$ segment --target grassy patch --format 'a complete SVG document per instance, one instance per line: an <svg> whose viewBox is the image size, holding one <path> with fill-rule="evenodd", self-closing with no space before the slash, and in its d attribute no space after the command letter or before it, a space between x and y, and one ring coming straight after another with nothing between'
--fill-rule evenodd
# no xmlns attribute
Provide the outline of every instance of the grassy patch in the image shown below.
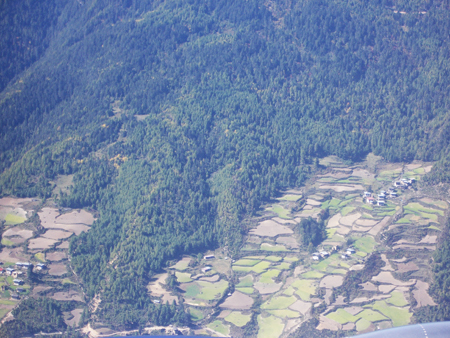
<svg viewBox="0 0 450 338"><path fill-rule="evenodd" d="M221 280L221 281L213 283L202 281L196 282L202 287L200 292L196 297L201 299L208 300L212 300L216 299L221 298L223 294L228 287L228 282L224 280Z"/></svg>
<svg viewBox="0 0 450 338"><path fill-rule="evenodd" d="M182 260L178 262L172 267L175 269L181 271L183 271L187 269L189 265L189 261L185 260Z"/></svg>
<svg viewBox="0 0 450 338"><path fill-rule="evenodd" d="M337 208L342 201L338 199L333 198L330 202L329 200L329 207Z"/></svg>
<svg viewBox="0 0 450 338"><path fill-rule="evenodd" d="M274 316L271 316L263 318L260 314L258 317L258 322L259 330L257 336L257 338L277 338L282 334L284 327L284 325L281 319Z"/></svg>
<svg viewBox="0 0 450 338"><path fill-rule="evenodd" d="M207 327L226 336L230 335L229 334L229 326L223 324L221 321L217 320L213 322L208 324Z"/></svg>
<svg viewBox="0 0 450 338"><path fill-rule="evenodd" d="M358 332L366 330L371 324L371 322L363 318L362 318L356 322L356 329Z"/></svg>
<svg viewBox="0 0 450 338"><path fill-rule="evenodd" d="M283 260L287 262L297 262L299 259L296 257L285 257Z"/></svg>
<svg viewBox="0 0 450 338"><path fill-rule="evenodd" d="M282 293L285 295L290 296L295 295L293 294L297 291L291 286L290 286Z"/></svg>
<svg viewBox="0 0 450 338"><path fill-rule="evenodd" d="M284 195L283 197L277 198L278 200L291 201L295 201L299 200L302 196L303 195L294 195L290 194L288 195Z"/></svg>
<svg viewBox="0 0 450 338"><path fill-rule="evenodd" d="M329 238L333 237L337 230L337 228L329 228L331 229L326 229L327 234L327 238Z"/></svg>
<svg viewBox="0 0 450 338"><path fill-rule="evenodd" d="M251 270L258 274L264 272L271 264L270 262L262 261L251 268Z"/></svg>
<svg viewBox="0 0 450 338"><path fill-rule="evenodd" d="M62 280L62 284L64 285L69 284L76 284L76 283L67 278L66 278Z"/></svg>
<svg viewBox="0 0 450 338"><path fill-rule="evenodd" d="M274 262L278 262L278 261L282 260L282 257L276 256L268 256L264 259L266 260Z"/></svg>
<svg viewBox="0 0 450 338"><path fill-rule="evenodd" d="M411 223L411 220L408 218L404 217L400 219L395 223L400 224L406 224Z"/></svg>
<svg viewBox="0 0 450 338"><path fill-rule="evenodd" d="M334 254L312 266L313 268L313 269L325 272L330 264L335 261L339 258L339 256L338 254Z"/></svg>
<svg viewBox="0 0 450 338"><path fill-rule="evenodd" d="M419 203L410 203L405 206L404 207L405 210L410 210L416 213L422 213L422 212L430 214L438 214L442 216L444 215L444 211L436 209L430 208L425 207Z"/></svg>
<svg viewBox="0 0 450 338"><path fill-rule="evenodd" d="M314 280L301 279L303 280L298 280L294 281L291 285L292 287L297 289L296 293L301 299L305 301L309 301L311 295L315 294L316 288L316 287L312 285L314 282Z"/></svg>
<svg viewBox="0 0 450 338"><path fill-rule="evenodd" d="M0 319L4 317L10 310L8 309L0 309Z"/></svg>
<svg viewBox="0 0 450 338"><path fill-rule="evenodd" d="M191 276L191 274L187 273L179 272L175 272L175 276L176 276L178 282L181 283L187 283L192 281Z"/></svg>
<svg viewBox="0 0 450 338"><path fill-rule="evenodd" d="M246 266L253 266L259 263L261 261L259 260L241 259L232 264L235 264L233 265Z"/></svg>
<svg viewBox="0 0 450 338"><path fill-rule="evenodd" d="M0 304L5 305L16 305L16 302L14 301L6 300L2 299L1 301L0 299Z"/></svg>
<svg viewBox="0 0 450 338"><path fill-rule="evenodd" d="M269 310L268 312L273 315L280 318L296 318L300 317L300 314L297 312L289 309L286 309L282 310Z"/></svg>
<svg viewBox="0 0 450 338"><path fill-rule="evenodd" d="M373 322L384 320L388 319L387 318L378 312L374 311L370 309L366 309L356 315L356 317L361 318L362 318L368 321Z"/></svg>
<svg viewBox="0 0 450 338"><path fill-rule="evenodd" d="M2 238L1 243L2 244L5 246L12 246L16 244L10 240L6 238Z"/></svg>
<svg viewBox="0 0 450 338"><path fill-rule="evenodd" d="M251 315L245 315L240 312L231 312L227 317L226 315L225 320L233 324L238 327L242 327L246 325L251 319Z"/></svg>
<svg viewBox="0 0 450 338"><path fill-rule="evenodd" d="M367 253L361 251L357 251L356 254L357 255L361 257L366 257L367 255Z"/></svg>
<svg viewBox="0 0 450 338"><path fill-rule="evenodd" d="M261 250L275 252L279 252L288 251L285 246L280 245L276 245L274 246L267 243L262 243L261 246Z"/></svg>
<svg viewBox="0 0 450 338"><path fill-rule="evenodd" d="M290 269L291 264L289 263L283 262L275 266L273 266L274 268L282 270L286 270Z"/></svg>
<svg viewBox="0 0 450 338"><path fill-rule="evenodd" d="M197 321L203 319L204 317L204 315L202 311L198 309L190 307L189 310L190 316L193 321Z"/></svg>
<svg viewBox="0 0 450 338"><path fill-rule="evenodd" d="M427 228L429 229L441 231L441 229L433 225L432 225Z"/></svg>
<svg viewBox="0 0 450 338"><path fill-rule="evenodd" d="M261 273L261 277L259 281L261 283L271 284L274 283L273 279L271 278L277 277L281 271L273 269L274 270L270 270L262 274Z"/></svg>
<svg viewBox="0 0 450 338"><path fill-rule="evenodd" d="M401 292L395 291L391 293L391 298L387 299L386 301L391 304L395 306L402 307L408 305L408 303L404 297L403 293Z"/></svg>
<svg viewBox="0 0 450 338"><path fill-rule="evenodd" d="M278 216L279 217L284 219L288 219L292 218L289 216L290 213L291 212L280 205L274 205L271 207L267 208L267 210L275 212Z"/></svg>
<svg viewBox="0 0 450 338"><path fill-rule="evenodd" d="M352 212L354 209L355 211L355 207L344 207L341 211L342 216L345 216Z"/></svg>
<svg viewBox="0 0 450 338"><path fill-rule="evenodd" d="M370 253L373 252L376 242L373 237L369 236L365 236L360 238L355 241L354 245L357 249L366 253Z"/></svg>
<svg viewBox="0 0 450 338"><path fill-rule="evenodd" d="M340 274L345 275L347 272L347 270L343 269L335 269L330 272L333 274Z"/></svg>
<svg viewBox="0 0 450 338"><path fill-rule="evenodd" d="M13 225L20 224L26 221L26 218L21 216L16 215L12 213L8 213L5 218L5 224L8 225Z"/></svg>
<svg viewBox="0 0 450 338"><path fill-rule="evenodd" d="M252 287L253 285L253 279L251 275L249 275L240 280L239 284L236 285L236 287Z"/></svg>
<svg viewBox="0 0 450 338"><path fill-rule="evenodd" d="M36 252L35 257L36 259L42 262L45 262L45 254L41 252L37 253Z"/></svg>
<svg viewBox="0 0 450 338"><path fill-rule="evenodd" d="M367 210L372 211L373 211L373 207L371 205L367 204L363 204L361 207Z"/></svg>
<svg viewBox="0 0 450 338"><path fill-rule="evenodd" d="M237 266L233 265L232 268L233 271L242 272L248 272L252 271L252 267L244 266Z"/></svg>
<svg viewBox="0 0 450 338"><path fill-rule="evenodd" d="M191 298L196 297L200 292L200 286L195 283L193 283L186 288L185 296Z"/></svg>
<svg viewBox="0 0 450 338"><path fill-rule="evenodd" d="M324 275L323 273L316 271L312 270L302 274L301 276L306 279L319 279L323 277Z"/></svg>
<svg viewBox="0 0 450 338"><path fill-rule="evenodd" d="M289 297L283 296L276 296L278 297L273 297L266 302L261 305L261 309L270 310L279 310L288 308L291 305L297 300L297 298L293 296Z"/></svg>
<svg viewBox="0 0 450 338"><path fill-rule="evenodd" d="M412 314L406 309L401 309L396 307L390 306L384 301L376 301L372 306L372 308L380 312L384 315L388 317L392 320L393 326L401 326L409 324Z"/></svg>
<svg viewBox="0 0 450 338"><path fill-rule="evenodd" d="M355 322L359 319L346 311L342 309L338 309L337 311L329 313L326 317L335 321L341 324L345 324L349 322Z"/></svg>

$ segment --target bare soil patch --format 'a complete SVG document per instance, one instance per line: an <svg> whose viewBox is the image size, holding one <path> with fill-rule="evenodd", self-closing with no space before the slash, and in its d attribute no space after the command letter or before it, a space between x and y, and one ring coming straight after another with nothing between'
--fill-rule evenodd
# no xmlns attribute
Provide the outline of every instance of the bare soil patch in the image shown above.
<svg viewBox="0 0 450 338"><path fill-rule="evenodd" d="M68 249L70 244L68 241L65 241L63 242L55 248L60 249Z"/></svg>
<svg viewBox="0 0 450 338"><path fill-rule="evenodd" d="M307 200L306 204L314 206L318 206L321 205L321 202L311 199L307 199Z"/></svg>
<svg viewBox="0 0 450 338"><path fill-rule="evenodd" d="M357 168L359 169L354 169L352 173L352 176L356 176L361 178L364 179L373 179L375 178L375 174L373 174L368 171L364 169L361 169Z"/></svg>
<svg viewBox="0 0 450 338"><path fill-rule="evenodd" d="M293 234L293 230L272 220L267 220L260 223L257 228L253 229L252 228L249 232L250 234L265 237L274 237L283 234Z"/></svg>
<svg viewBox="0 0 450 338"><path fill-rule="evenodd" d="M318 188L321 189L332 190L336 192L357 191L355 190L364 190L363 186L361 185L333 185L335 186L329 185L322 185Z"/></svg>
<svg viewBox="0 0 450 338"><path fill-rule="evenodd" d="M230 310L224 310L216 317L220 318L224 318L231 314L233 312Z"/></svg>
<svg viewBox="0 0 450 338"><path fill-rule="evenodd" d="M386 271L382 271L376 276L372 277L372 280L378 282L386 284L390 284L398 286L407 286L414 285L416 281L417 280L411 280L407 282L405 282L398 280L394 278L391 272Z"/></svg>
<svg viewBox="0 0 450 338"><path fill-rule="evenodd" d="M50 228L54 226L56 217L60 214L58 210L54 208L45 207L38 213L41 223L41 225L45 228Z"/></svg>
<svg viewBox="0 0 450 338"><path fill-rule="evenodd" d="M51 263L49 269L49 274L51 275L60 276L65 274L66 272L67 274L67 268L65 264L63 263Z"/></svg>
<svg viewBox="0 0 450 338"><path fill-rule="evenodd" d="M330 228L339 226L339 221L342 217L343 216L339 213L331 217L329 221L328 222L327 227L329 227Z"/></svg>
<svg viewBox="0 0 450 338"><path fill-rule="evenodd" d="M39 285L33 288L33 295L37 295L42 292L46 291L52 288L53 287L41 285Z"/></svg>
<svg viewBox="0 0 450 338"><path fill-rule="evenodd" d="M355 264L357 265L353 265L352 268L351 266L349 270L351 271L355 271L362 270L364 267L364 265L360 264Z"/></svg>
<svg viewBox="0 0 450 338"><path fill-rule="evenodd" d="M335 173L329 173L321 175L317 175L317 177L330 177L338 179L341 179L346 178L350 176L350 172L344 173L346 172L337 172Z"/></svg>
<svg viewBox="0 0 450 338"><path fill-rule="evenodd" d="M432 165L429 165L431 166L424 167L425 173L427 173L431 171L432 167Z"/></svg>
<svg viewBox="0 0 450 338"><path fill-rule="evenodd" d="M343 225L352 226L355 221L359 219L362 215L359 213L355 213L341 218L339 222Z"/></svg>
<svg viewBox="0 0 450 338"><path fill-rule="evenodd" d="M437 240L437 236L433 235L427 235L418 243L429 244L436 244Z"/></svg>
<svg viewBox="0 0 450 338"><path fill-rule="evenodd" d="M319 330L328 330L337 331L342 329L342 325L338 323L333 320L326 317L322 315L320 315L320 322L316 329Z"/></svg>
<svg viewBox="0 0 450 338"><path fill-rule="evenodd" d="M365 282L367 283L358 284L363 288L364 291L376 291L374 292L378 291L377 285L376 287L373 283L369 282Z"/></svg>
<svg viewBox="0 0 450 338"><path fill-rule="evenodd" d="M421 164L407 164L409 165L405 165L406 169L409 171L419 168L423 165Z"/></svg>
<svg viewBox="0 0 450 338"><path fill-rule="evenodd" d="M436 250L436 246L422 246L411 244L402 244L400 245L395 245L393 248L394 250L399 249L404 249L421 250L429 250L434 251Z"/></svg>
<svg viewBox="0 0 450 338"><path fill-rule="evenodd" d="M387 294L385 293L389 293L397 286L393 285L379 285L379 287L378 287L380 291L381 292Z"/></svg>
<svg viewBox="0 0 450 338"><path fill-rule="evenodd" d="M343 235L347 235L352 229L342 225L336 230L336 233Z"/></svg>
<svg viewBox="0 0 450 338"><path fill-rule="evenodd" d="M279 284L273 283L268 284L264 283L260 283L258 282L254 284L254 288L258 290L260 294L272 294L280 290L283 285L283 283L277 283Z"/></svg>
<svg viewBox="0 0 450 338"><path fill-rule="evenodd" d="M341 286L343 282L344 278L343 276L335 275L329 275L327 276L326 276L321 280L319 285L320 287L329 288L331 289L332 288Z"/></svg>
<svg viewBox="0 0 450 338"><path fill-rule="evenodd" d="M70 290L66 291L58 292L51 296L50 298L60 301L76 301L83 302L83 300L81 296L77 291L73 290Z"/></svg>
<svg viewBox="0 0 450 338"><path fill-rule="evenodd" d="M276 241L277 243L282 244L293 249L298 249L299 247L299 245L296 239L292 237L278 237Z"/></svg>
<svg viewBox="0 0 450 338"><path fill-rule="evenodd" d="M81 224L92 225L95 219L94 218L92 214L84 210L77 210L69 213L63 214L56 218L56 223L63 224Z"/></svg>
<svg viewBox="0 0 450 338"><path fill-rule="evenodd" d="M381 268L382 270L387 271L394 271L394 270L391 265L389 261L386 256L386 254L381 254L381 259L385 262L385 266Z"/></svg>
<svg viewBox="0 0 450 338"><path fill-rule="evenodd" d="M301 300L297 300L296 302L289 306L289 309L299 312L303 315L306 315L310 310L312 306L313 305L309 302L305 302Z"/></svg>
<svg viewBox="0 0 450 338"><path fill-rule="evenodd" d="M164 274L160 274L153 276L153 279L147 286L148 291L152 294L156 296L159 296L164 294L167 293L167 289L166 291L161 285L165 285L165 280L167 279L168 275L167 273L162 273Z"/></svg>
<svg viewBox="0 0 450 338"><path fill-rule="evenodd" d="M235 310L246 310L250 309L253 304L253 298L242 293L238 291L235 291L232 295L225 300L226 301L219 306L223 308Z"/></svg>
<svg viewBox="0 0 450 338"><path fill-rule="evenodd" d="M355 328L355 324L353 323L347 323L342 326L342 330L346 331L353 330Z"/></svg>
<svg viewBox="0 0 450 338"><path fill-rule="evenodd" d="M3 197L5 198L0 198L0 206L7 206L15 208L19 207L24 204L26 204L33 201L32 200L31 198L21 198L7 197Z"/></svg>
<svg viewBox="0 0 450 338"><path fill-rule="evenodd" d="M19 236L25 239L28 239L32 237L33 236L33 232L32 230L24 229L23 227L17 226L16 227L10 228L4 232L2 236L4 237Z"/></svg>
<svg viewBox="0 0 450 338"><path fill-rule="evenodd" d="M51 230L47 230L42 236L43 237L56 240L65 239L73 235L73 234L74 233L61 230L57 230L49 229Z"/></svg>
<svg viewBox="0 0 450 338"><path fill-rule="evenodd" d="M368 227L369 226L373 226L377 224L379 222L375 220L365 219L357 219L355 223L359 225Z"/></svg>
<svg viewBox="0 0 450 338"><path fill-rule="evenodd" d="M292 225L298 224L293 220L283 219L278 217L274 217L273 219L272 217L272 220L278 223L283 224L294 224Z"/></svg>
<svg viewBox="0 0 450 338"><path fill-rule="evenodd" d="M352 230L358 232L366 232L372 229L372 227L368 227L364 226L353 225Z"/></svg>
<svg viewBox="0 0 450 338"><path fill-rule="evenodd" d="M338 306L341 305L345 305L347 304L345 300L345 297L343 295L339 295L336 299L334 303L332 305Z"/></svg>
<svg viewBox="0 0 450 338"><path fill-rule="evenodd" d="M400 273L405 273L407 272L419 270L419 267L412 261L411 261L407 263L398 263L397 266L397 271Z"/></svg>
<svg viewBox="0 0 450 338"><path fill-rule="evenodd" d="M56 252L47 253L46 255L46 259L50 261L60 261L64 259L67 259L67 253L63 251L54 251Z"/></svg>
<svg viewBox="0 0 450 338"><path fill-rule="evenodd" d="M436 305L436 304L433 299L429 296L428 292L429 284L425 282L418 280L416 283L415 288L412 292L415 299L416 299L417 303L416 308L429 305L433 306Z"/></svg>
<svg viewBox="0 0 450 338"><path fill-rule="evenodd" d="M200 278L199 280L203 281L212 282L217 282L220 278L221 277L217 274L212 276L207 277L205 276Z"/></svg>
<svg viewBox="0 0 450 338"><path fill-rule="evenodd" d="M70 312L70 317L67 319L65 319L65 323L69 326L78 326L79 322L80 322L81 316L83 312L83 309L75 309Z"/></svg>
<svg viewBox="0 0 450 338"><path fill-rule="evenodd" d="M12 248L10 248L4 247L0 253L0 261L5 262L14 262L14 263L18 261L27 261L30 259L30 255L25 254L22 247Z"/></svg>
<svg viewBox="0 0 450 338"><path fill-rule="evenodd" d="M369 231L369 235L370 234L374 236L375 236L387 225L391 218L388 216L387 216L382 220Z"/></svg>
<svg viewBox="0 0 450 338"><path fill-rule="evenodd" d="M73 233L78 236L79 235L83 232L87 232L90 228L89 226L82 224L55 224L52 228L62 229Z"/></svg>
<svg viewBox="0 0 450 338"><path fill-rule="evenodd" d="M37 249L47 249L51 247L56 243L59 241L57 241L52 239L41 237L37 237L39 238L31 239L29 242L28 248L32 250Z"/></svg>

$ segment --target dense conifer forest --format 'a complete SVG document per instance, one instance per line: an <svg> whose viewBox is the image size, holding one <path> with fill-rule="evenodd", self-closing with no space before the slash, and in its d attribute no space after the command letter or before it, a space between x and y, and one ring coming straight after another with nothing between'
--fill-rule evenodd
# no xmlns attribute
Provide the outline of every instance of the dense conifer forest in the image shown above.
<svg viewBox="0 0 450 338"><path fill-rule="evenodd" d="M428 179L432 184L448 180L450 133L450 42L450 13L447 1L352 1L169 0L163 1L106 0L22 1L0 1L0 66L0 191L1 195L52 197L52 181L57 175L75 174L71 193L59 195L60 206L96 209L100 215L90 231L70 241L71 261L89 300L100 293L103 302L97 316L120 327L135 327L149 321L159 324L188 321L182 305L154 306L146 295L145 285L170 259L226 245L232 253L239 250L246 229L241 220L282 189L300 185L318 167L318 158L332 154L353 162L372 152L390 161L440 161ZM311 234L306 222L302 231L315 239L323 234ZM441 262L435 270L444 279L449 273L442 274ZM446 246L437 255L447 260ZM61 328L56 315L55 328ZM444 301L449 295L438 293Z"/></svg>

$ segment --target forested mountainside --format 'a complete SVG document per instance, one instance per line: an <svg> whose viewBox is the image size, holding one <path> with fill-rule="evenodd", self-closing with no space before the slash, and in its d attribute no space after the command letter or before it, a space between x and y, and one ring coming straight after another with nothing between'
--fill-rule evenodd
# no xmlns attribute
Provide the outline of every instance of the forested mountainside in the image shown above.
<svg viewBox="0 0 450 338"><path fill-rule="evenodd" d="M0 191L3 195L52 197L51 180L60 174L74 174L74 186L69 194L61 194L59 204L70 207L93 207L101 215L89 232L71 240L72 266L82 281L88 300L99 294L102 300L97 317L120 326L134 326L157 317L144 288L149 278L172 258L224 245L233 253L240 247L245 228L240 221L281 189L300 184L318 164L317 157L335 154L349 161L361 159L370 151L391 161L440 160L441 167L433 171L433 181L448 180L446 168L449 139L450 76L449 49L450 12L446 1L333 1L184 0L150 1L116 0L16 1L0 1L1 46L0 89Z"/></svg>

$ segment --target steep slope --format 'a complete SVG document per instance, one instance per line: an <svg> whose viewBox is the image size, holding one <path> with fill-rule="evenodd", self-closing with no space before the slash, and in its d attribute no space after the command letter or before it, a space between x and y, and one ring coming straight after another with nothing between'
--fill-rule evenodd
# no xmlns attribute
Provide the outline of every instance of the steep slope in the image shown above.
<svg viewBox="0 0 450 338"><path fill-rule="evenodd" d="M10 81L0 95L0 141L1 194L52 196L50 180L61 174L75 174L74 189L59 202L65 206L97 208L102 215L89 232L71 243L72 265L83 279L87 297L102 294L101 316L120 325L134 325L154 317L141 311L150 305L144 287L149 277L169 260L186 252L196 252L222 244L238 251L245 228L240 223L242 216L254 212L263 200L275 195L281 188L301 184L319 155L336 154L347 160L356 160L372 151L392 161L417 159L436 160L447 152L449 92L448 34L450 22L444 2L389 3L315 2L208 1L122 2L69 0L55 12L58 17L45 53L29 67ZM22 15L34 15L30 6ZM11 79L10 73L2 72L2 78Z"/></svg>

